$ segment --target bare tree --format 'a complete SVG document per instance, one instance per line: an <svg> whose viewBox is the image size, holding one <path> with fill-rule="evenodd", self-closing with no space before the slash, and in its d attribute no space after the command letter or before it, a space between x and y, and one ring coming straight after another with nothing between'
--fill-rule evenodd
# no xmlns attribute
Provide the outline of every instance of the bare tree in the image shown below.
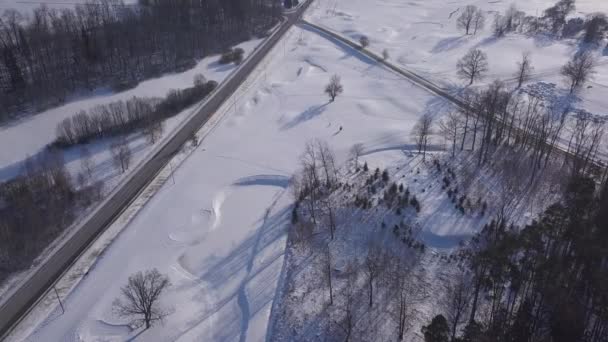
<svg viewBox="0 0 608 342"><path fill-rule="evenodd" d="M605 14L601 13L593 14L590 19L586 22L585 27L584 41L587 43L597 43L601 42L605 35L605 33L608 29L608 20Z"/></svg>
<svg viewBox="0 0 608 342"><path fill-rule="evenodd" d="M367 280L369 299L369 306L372 307L373 305L374 289L374 285L377 279L382 272L385 265L386 261L385 255L381 247L373 243L369 247L367 255L364 262L365 266L365 272L367 276Z"/></svg>
<svg viewBox="0 0 608 342"><path fill-rule="evenodd" d="M463 58L458 61L457 66L459 76L464 79L469 80L469 85L473 84L474 81L483 78L484 74L488 71L488 66L487 55L482 51L478 49L470 49L467 53Z"/></svg>
<svg viewBox="0 0 608 342"><path fill-rule="evenodd" d="M202 86L206 84L207 83L207 79L206 78L203 74L199 73L197 74L195 74L193 80L193 84L198 87L198 86Z"/></svg>
<svg viewBox="0 0 608 342"><path fill-rule="evenodd" d="M460 120L456 112L450 111L439 123L439 128L441 133L448 142L449 140L452 144L452 157L455 157L456 145L457 140L460 135Z"/></svg>
<svg viewBox="0 0 608 342"><path fill-rule="evenodd" d="M418 153L423 153L423 160L425 160L426 152L430 135L432 132L433 118L431 114L425 113L419 120L413 128L412 134L415 140L418 149Z"/></svg>
<svg viewBox="0 0 608 342"><path fill-rule="evenodd" d="M337 181L337 169L335 165L335 157L333 152L325 141L317 140L316 145L317 151L316 155L318 156L320 164L324 173L325 177L325 184L330 190Z"/></svg>
<svg viewBox="0 0 608 342"><path fill-rule="evenodd" d="M467 319L466 314L472 294L471 291L471 287L465 275L461 273L455 283L449 283L446 295L445 308L446 315L451 329L451 340L454 341L457 331L459 325L466 322Z"/></svg>
<svg viewBox="0 0 608 342"><path fill-rule="evenodd" d="M326 94L330 97L330 101L333 102L337 96L341 94L344 90L342 85L341 82L340 76L336 75L333 75L330 80L330 83L326 86L325 91Z"/></svg>
<svg viewBox="0 0 608 342"><path fill-rule="evenodd" d="M119 139L110 145L110 150L114 164L116 168L120 168L122 174L129 168L132 154L126 139Z"/></svg>
<svg viewBox="0 0 608 342"><path fill-rule="evenodd" d="M369 46L370 42L369 38L367 36L363 35L364 36L361 36L359 40L360 44L363 49L367 48Z"/></svg>
<svg viewBox="0 0 608 342"><path fill-rule="evenodd" d="M364 150L364 145L360 143L356 143L358 144L355 144L351 147L350 152L351 157L353 160L356 168L358 169L359 165L359 158L362 154Z"/></svg>
<svg viewBox="0 0 608 342"><path fill-rule="evenodd" d="M142 272L138 272L129 277L127 285L121 288L122 298L115 299L113 303L113 309L119 316L131 319L131 324L137 327L145 326L146 329L150 328L153 323L161 320L169 314L169 311L162 309L159 302L162 293L171 285L168 276L161 274L157 269L153 269Z"/></svg>
<svg viewBox="0 0 608 342"><path fill-rule="evenodd" d="M340 311L343 313L339 321L336 321L337 326L343 330L344 336L344 341L346 342L350 341L352 335L355 328L355 295L357 275L357 268L350 262L346 267L346 271L347 283L343 291L345 297Z"/></svg>
<svg viewBox="0 0 608 342"><path fill-rule="evenodd" d="M382 56L385 61L389 59L390 57L389 51L386 49L385 48L382 52Z"/></svg>
<svg viewBox="0 0 608 342"><path fill-rule="evenodd" d="M477 7L473 5L469 5L464 8L462 13L457 20L457 25L459 29L465 30L465 34L468 35L471 29L474 28L476 34L478 29L480 29L483 24L483 12Z"/></svg>
<svg viewBox="0 0 608 342"><path fill-rule="evenodd" d="M164 129L164 125L163 121L159 120L153 120L153 121L148 124L148 125L144 127L143 133L148 141L151 145L155 144L162 136Z"/></svg>
<svg viewBox="0 0 608 342"><path fill-rule="evenodd" d="M325 209L325 216L327 220L327 224L329 228L331 240L333 240L337 226L336 219L336 204L333 199L330 197L329 198L325 198L322 202L323 205Z"/></svg>
<svg viewBox="0 0 608 342"><path fill-rule="evenodd" d="M391 261L388 265L389 288L392 300L392 305L390 305L389 312L393 319L397 324L397 328L398 340L402 341L408 328L408 324L412 315L412 305L418 294L417 286L415 286L410 276L411 265L409 265L404 261L405 257L401 255L391 255Z"/></svg>
<svg viewBox="0 0 608 342"><path fill-rule="evenodd" d="M529 81L531 74L534 69L531 63L530 53L526 52L522 54L522 60L517 63L518 69L516 75L518 83L517 89L521 88L524 82Z"/></svg>
<svg viewBox="0 0 608 342"><path fill-rule="evenodd" d="M595 65L595 61L590 51L586 51L577 54L561 68L561 73L569 83L570 87L570 93L574 93L574 91L578 89L591 77L594 72Z"/></svg>
<svg viewBox="0 0 608 342"><path fill-rule="evenodd" d="M93 171L95 167L94 162L93 162L90 150L85 146L83 146L80 150L80 164L82 173L86 175L89 180L91 179L93 175Z"/></svg>
<svg viewBox="0 0 608 342"><path fill-rule="evenodd" d="M330 247L328 242L323 248L322 254L322 258L323 266L324 270L323 275L327 283L329 292L330 305L333 305L333 294L332 271L332 263L331 252Z"/></svg>
<svg viewBox="0 0 608 342"><path fill-rule="evenodd" d="M483 29L485 25L485 16L482 10L478 9L475 13L472 24L473 26L473 34L476 35L478 31Z"/></svg>

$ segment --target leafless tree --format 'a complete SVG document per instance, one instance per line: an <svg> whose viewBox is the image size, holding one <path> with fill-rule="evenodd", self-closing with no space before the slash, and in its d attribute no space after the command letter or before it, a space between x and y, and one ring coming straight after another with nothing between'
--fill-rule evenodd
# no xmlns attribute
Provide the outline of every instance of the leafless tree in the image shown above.
<svg viewBox="0 0 608 342"><path fill-rule="evenodd" d="M363 144L359 143L357 143L352 146L350 150L350 155L354 162L356 168L360 167L359 166L359 158L362 154L364 150L364 148Z"/></svg>
<svg viewBox="0 0 608 342"><path fill-rule="evenodd" d="M128 170L131 160L132 153L130 148L129 148L127 140L122 137L115 142L110 145L110 150L114 164L116 168L120 168L122 174L123 173Z"/></svg>
<svg viewBox="0 0 608 342"><path fill-rule="evenodd" d="M170 312L162 308L159 303L161 295L171 285L168 276L161 274L157 269L154 269L143 272L138 272L130 276L127 285L121 288L122 298L117 298L113 303L113 309L121 317L129 318L135 327L140 327L144 325L146 329L150 328L155 322L160 321L170 313Z"/></svg>
<svg viewBox="0 0 608 342"><path fill-rule="evenodd" d="M390 57L390 55L388 49L384 49L382 53L382 56L385 61L389 59Z"/></svg>
<svg viewBox="0 0 608 342"><path fill-rule="evenodd" d="M457 20L457 25L459 29L465 30L465 34L468 35L471 29L474 29L475 34L479 28L480 30L484 20L483 12L477 7L473 5L469 5L464 8L462 13Z"/></svg>
<svg viewBox="0 0 608 342"><path fill-rule="evenodd" d="M342 93L344 89L341 83L341 78L337 75L333 75L330 80L330 83L326 86L325 91L325 92L330 98L331 102L335 101L335 98Z"/></svg>
<svg viewBox="0 0 608 342"><path fill-rule="evenodd" d="M368 250L364 263L365 268L365 272L367 276L367 280L369 299L369 306L372 307L373 305L374 291L374 285L376 281L383 271L385 266L386 260L384 252L381 247L374 243L371 243Z"/></svg>
<svg viewBox="0 0 608 342"><path fill-rule="evenodd" d="M527 52L522 54L522 58L520 62L517 63L518 69L516 75L518 83L517 89L521 88L522 85L529 80L534 69L531 62L530 53Z"/></svg>
<svg viewBox="0 0 608 342"><path fill-rule="evenodd" d="M608 20L605 14L601 13L597 13L592 15L590 19L586 22L585 27L584 41L587 43L598 43L602 41L605 35L605 32L608 31Z"/></svg>
<svg viewBox="0 0 608 342"><path fill-rule="evenodd" d="M361 36L359 40L360 44L363 49L367 48L369 46L370 42L369 38L367 36L363 35L364 36Z"/></svg>
<svg viewBox="0 0 608 342"><path fill-rule="evenodd" d="M317 153L316 153L325 176L325 183L328 189L331 189L337 181L337 169L335 163L335 157L333 151L329 147L326 141L318 140L316 142Z"/></svg>
<svg viewBox="0 0 608 342"><path fill-rule="evenodd" d="M322 262L324 270L323 275L327 284L329 293L330 305L333 305L333 294L332 271L332 261L331 250L328 242L323 248L322 255Z"/></svg>
<svg viewBox="0 0 608 342"><path fill-rule="evenodd" d="M164 129L164 122L160 120L154 120L144 127L143 133L147 140L152 146L154 144L162 137Z"/></svg>
<svg viewBox="0 0 608 342"><path fill-rule="evenodd" d="M485 16L483 12L479 8L475 13L472 24L473 26L473 34L476 35L478 31L483 29L485 25Z"/></svg>
<svg viewBox="0 0 608 342"><path fill-rule="evenodd" d="M398 340L402 341L408 328L408 324L412 316L412 305L416 299L418 290L411 277L411 264L405 262L406 258L411 258L411 256L395 255L391 255L391 261L388 265L387 274L389 278L389 290L391 295L392 303L389 308L389 312L392 318L397 324L397 330Z"/></svg>
<svg viewBox="0 0 608 342"><path fill-rule="evenodd" d="M439 123L439 128L441 133L448 142L449 140L452 144L452 157L455 157L456 145L457 140L459 137L461 128L460 124L460 120L456 112L450 111Z"/></svg>
<svg viewBox="0 0 608 342"><path fill-rule="evenodd" d="M454 283L449 283L448 286L445 301L445 307L446 317L450 325L452 335L451 340L454 341L457 331L459 325L466 322L466 313L472 296L471 289L472 287L465 274L461 274L457 278Z"/></svg>
<svg viewBox="0 0 608 342"><path fill-rule="evenodd" d="M351 338L355 329L355 296L357 275L357 269L353 263L349 263L346 267L345 273L347 278L345 287L342 292L345 298L342 303L340 310L342 314L340 318L336 322L337 326L341 328L343 332L345 342L350 341Z"/></svg>
<svg viewBox="0 0 608 342"><path fill-rule="evenodd" d="M325 210L325 215L330 232L331 241L334 239L335 233L337 227L336 218L336 212L337 208L333 198L329 197L322 200L323 205Z"/></svg>
<svg viewBox="0 0 608 342"><path fill-rule="evenodd" d="M476 80L483 78L484 74L488 71L488 66L487 55L482 51L478 49L470 49L467 53L463 58L459 60L457 64L458 74L461 78L468 80L470 86Z"/></svg>
<svg viewBox="0 0 608 342"><path fill-rule="evenodd" d="M590 79L594 72L595 64L595 60L590 51L585 51L581 53L578 53L561 68L561 73L569 83L570 89L570 93L574 93L574 91L582 87L585 82Z"/></svg>
<svg viewBox="0 0 608 342"><path fill-rule="evenodd" d="M95 167L94 162L93 162L90 150L85 146L83 146L80 150L80 164L81 172L86 175L88 180L92 179L93 173L93 171Z"/></svg>
<svg viewBox="0 0 608 342"><path fill-rule="evenodd" d="M505 36L508 31L507 28L507 22L506 17L498 13L496 15L495 13L493 25L494 35L499 38Z"/></svg>
<svg viewBox="0 0 608 342"><path fill-rule="evenodd" d="M418 149L418 153L423 153L423 160L425 159L429 138L432 133L433 117L430 113L425 113L419 120L413 128L412 134L415 140Z"/></svg>
<svg viewBox="0 0 608 342"><path fill-rule="evenodd" d="M559 0L555 5L545 10L544 17L550 21L551 27L554 34L558 34L566 22L566 18L568 14L572 13L575 9L575 0Z"/></svg>
<svg viewBox="0 0 608 342"><path fill-rule="evenodd" d="M477 94L475 91L468 89L464 91L462 98L466 106L460 108L459 112L461 116L460 124L462 128L462 139L460 149L461 151L464 150L464 147L471 124L471 119L477 116L475 112L475 106Z"/></svg>
<svg viewBox="0 0 608 342"><path fill-rule="evenodd" d="M511 32L516 31L523 20L525 13L518 10L515 4L511 4L505 13L504 18L504 23L506 32Z"/></svg>
<svg viewBox="0 0 608 342"><path fill-rule="evenodd" d="M196 73L193 79L193 84L196 86L202 86L206 84L207 83L207 79L206 78L203 74L199 73L197 75Z"/></svg>

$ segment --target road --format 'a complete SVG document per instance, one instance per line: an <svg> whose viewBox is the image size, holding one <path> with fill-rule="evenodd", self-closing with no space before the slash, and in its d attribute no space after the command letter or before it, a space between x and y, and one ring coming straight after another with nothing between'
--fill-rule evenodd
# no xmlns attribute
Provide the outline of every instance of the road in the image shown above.
<svg viewBox="0 0 608 342"><path fill-rule="evenodd" d="M55 251L36 267L21 284L7 293L0 303L0 340L4 338L73 263L138 195L143 188L152 181L157 174L194 134L205 124L257 66L293 25L297 22L313 0L309 0L298 9L285 13L285 19L276 32L257 48L233 75L229 76L205 101L199 110L178 128L154 153L132 171L128 178L121 182L93 212L86 217L58 247Z"/></svg>
<svg viewBox="0 0 608 342"><path fill-rule="evenodd" d="M460 108L467 108L473 112L477 112L471 108L470 104L465 102L460 98L449 93L431 81L409 70L407 70L388 61L379 55L366 49L361 49L359 44L332 31L326 28L307 21L303 19L302 23L311 27L323 34L344 44L358 51L362 54L384 65L395 72L434 94L444 98ZM597 175L601 175L606 166L603 160L591 160L591 173ZM575 157L572 153L559 146L549 146L549 148L563 154L570 159ZM515 132L519 131L519 128L514 128Z"/></svg>

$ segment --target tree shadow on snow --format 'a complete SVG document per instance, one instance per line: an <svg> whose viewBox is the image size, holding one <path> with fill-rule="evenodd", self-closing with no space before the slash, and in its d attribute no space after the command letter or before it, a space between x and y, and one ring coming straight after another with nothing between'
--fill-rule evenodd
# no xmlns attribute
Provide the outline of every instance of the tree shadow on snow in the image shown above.
<svg viewBox="0 0 608 342"><path fill-rule="evenodd" d="M467 42L466 36L457 36L455 37L451 37L445 38L441 40L431 49L431 53L439 53L449 51L460 47Z"/></svg>
<svg viewBox="0 0 608 342"><path fill-rule="evenodd" d="M219 300L211 308L205 305L186 325L188 329L179 335L183 336L192 331L212 317L214 326L214 340L230 341L243 340L247 333L249 320L275 299L276 282L279 277L280 267L270 267L283 256L285 250L279 249L270 255L266 252L261 259L258 254L264 251L287 234L287 229L292 208L289 206L282 209L273 215L268 216L261 220L259 228L226 255L222 257L216 257L212 263L198 277L203 281L209 284L211 289L220 289L240 278L246 274L237 289ZM248 181L246 180L240 185L258 185L265 182L271 178L264 176L257 176ZM191 300L202 303L206 302L207 289L202 289ZM270 182L285 185L284 181L275 180ZM235 301L239 309L235 309Z"/></svg>
<svg viewBox="0 0 608 342"><path fill-rule="evenodd" d="M287 130L293 128L298 125L310 120L311 120L320 115L324 112L329 104L329 102L321 105L314 105L310 107L301 113L291 120L282 125L281 130Z"/></svg>

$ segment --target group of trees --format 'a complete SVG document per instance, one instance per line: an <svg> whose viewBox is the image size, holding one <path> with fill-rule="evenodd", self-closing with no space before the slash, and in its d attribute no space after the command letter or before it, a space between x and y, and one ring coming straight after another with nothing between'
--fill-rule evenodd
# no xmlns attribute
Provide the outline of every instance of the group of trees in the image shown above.
<svg viewBox="0 0 608 342"><path fill-rule="evenodd" d="M468 149L476 153L479 166L484 164L498 147L504 146L516 151L529 160L532 177L537 176L548 164L551 158L563 157L563 162L568 164L573 174L582 174L592 171L604 133L606 121L585 111L575 110L561 103L545 99L540 95L530 91L515 93L510 92L501 81L495 81L486 88L479 90L468 90L462 95L466 105L448 113L439 121L437 130L451 146L452 156L458 150ZM424 114L414 128L412 132L419 153L425 153L430 136L435 133L433 119L430 114ZM561 147L568 153L557 154L557 144L561 137L565 137L569 145ZM565 128L569 114L574 116L574 124L567 134Z"/></svg>
<svg viewBox="0 0 608 342"><path fill-rule="evenodd" d="M457 25L460 29L464 30L466 35L470 35L471 30L475 36L476 33L484 27L485 23L485 17L482 10L477 7L473 5L468 5L463 9L462 14L458 17L457 21Z"/></svg>
<svg viewBox="0 0 608 342"><path fill-rule="evenodd" d="M208 95L218 84L214 81L206 81L202 75L198 75L202 77L195 77L195 86L180 90L171 90L164 99L146 98L140 98L134 97L126 101L119 101L94 107L87 112L83 110L71 117L63 120L56 126L57 137L51 146L58 147L67 147L79 144L84 144L96 139L126 134L142 128L150 143L154 143L162 136L163 128L163 121L167 118L175 115Z"/></svg>
<svg viewBox="0 0 608 342"><path fill-rule="evenodd" d="M299 254L312 256L313 262L305 264L313 265L317 280L325 293L329 329L326 334L348 341L358 337L372 338L371 331L358 326L364 314L371 315L375 312L386 314L394 326L396 338L403 340L410 326L413 312L413 303L420 298L420 291L413 284L410 278L413 263L415 263L417 248L404 248L405 244L397 239L393 248L388 248L379 236L370 236L366 244L361 248L363 254L351 257L339 272L336 268L337 259L345 259L334 246L340 243L345 232L337 230L343 208L339 206L343 198L348 198L339 189L347 191L359 189L354 185L340 183L333 153L326 142L314 140L306 145L305 150L300 159L301 168L292 181L292 187L295 203L292 215L292 227L290 231L290 242L292 247L300 250ZM356 143L351 150L354 166L360 172L358 159L363 150L362 145ZM378 168L372 178L388 185L390 179L387 171L381 172ZM408 231L404 224L393 227L393 234L399 237L402 229ZM404 187L393 183L390 192L404 192ZM366 163L362 170L370 171Z"/></svg>
<svg viewBox="0 0 608 342"><path fill-rule="evenodd" d="M569 88L570 93L574 93L581 88L592 77L595 72L596 61L592 53L589 50L576 53L562 68L560 72ZM473 48L466 53L457 63L457 72L458 76L472 85L475 81L483 79L489 70L488 63L488 57L486 53L479 49ZM531 78L534 69L531 58L529 53L524 52L520 61L517 62L517 69L514 74L518 89Z"/></svg>
<svg viewBox="0 0 608 342"><path fill-rule="evenodd" d="M0 183L0 282L13 272L29 267L38 254L68 226L73 222L76 217L78 208L85 207L101 198L103 186L103 182L94 182L90 179L93 167L88 150L84 152L82 171L79 180L80 185L76 187L65 167L62 153L56 149L25 160L23 173L18 177L4 183Z"/></svg>
<svg viewBox="0 0 608 342"><path fill-rule="evenodd" d="M128 5L119 0L103 0L77 5L73 8L53 9L44 6L34 9L29 20L22 14L14 10L7 10L0 19L0 105L3 109L0 120L23 110L34 111L63 102L69 96L76 92L101 86L111 86L117 89L134 86L140 80L156 76L169 71L184 70L194 65L196 59L225 50L236 43L248 39L253 35L262 34L278 20L281 14L281 3L276 1L256 0L215 0L211 1L191 0L141 0L138 4Z"/></svg>
<svg viewBox="0 0 608 342"><path fill-rule="evenodd" d="M573 176L561 201L551 206L536 220L522 228L510 226L505 220L493 221L471 240L470 244L458 254L466 268L461 280L457 280L451 285L446 297L445 315L435 317L431 323L423 329L427 341L538 341L549 340L558 342L577 341L605 341L608 334L608 293L605 285L608 281L608 269L606 265L608 250L605 242L608 237L608 217L605 210L608 203L608 184L604 184L598 192L596 181L587 177ZM453 337L465 325L459 338ZM430 338L439 335L440 339Z"/></svg>

